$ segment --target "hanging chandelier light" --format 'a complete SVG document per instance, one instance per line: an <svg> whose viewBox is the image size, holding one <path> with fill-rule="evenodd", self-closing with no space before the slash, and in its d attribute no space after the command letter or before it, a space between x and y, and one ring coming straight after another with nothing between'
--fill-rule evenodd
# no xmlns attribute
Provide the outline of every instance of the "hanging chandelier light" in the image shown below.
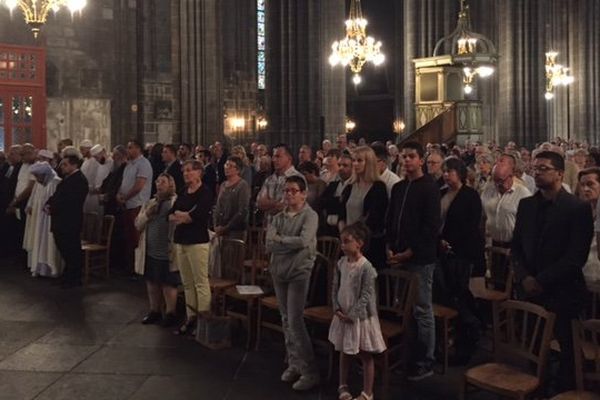
<svg viewBox="0 0 600 400"><path fill-rule="evenodd" d="M381 50L382 43L367 35L366 28L368 21L363 17L360 0L351 0L349 19L345 22L346 28L346 37L340 41L335 41L332 45L332 52L328 60L332 66L341 65L345 67L349 65L351 70L354 74L352 82L356 85L360 84L362 80L360 73L364 65L368 62L370 62L377 66L382 64L385 60L385 57Z"/></svg>
<svg viewBox="0 0 600 400"><path fill-rule="evenodd" d="M555 86L567 86L574 82L574 77L569 73L570 69L560 64L556 64L556 59L559 53L554 51L550 51L545 54L546 58L545 66L546 74L546 89L545 96L546 100L551 100L555 97L553 91Z"/></svg>
<svg viewBox="0 0 600 400"><path fill-rule="evenodd" d="M458 16L457 26L453 32L438 41L434 49L434 57L440 55L444 48L449 46L453 64L463 65L463 78L464 90L466 94L470 94L473 90L474 81L476 77L487 78L494 74L497 57L496 50L493 42L483 35L473 32L471 28L469 7L466 3L466 0L460 0L460 10Z"/></svg>
<svg viewBox="0 0 600 400"><path fill-rule="evenodd" d="M18 7L22 10L25 21L30 27L34 37L37 37L42 26L46 23L47 17L50 11L57 12L64 6L69 9L72 15L76 13L80 14L87 3L87 0L0 0L0 4L2 4L9 9L12 15L14 9Z"/></svg>

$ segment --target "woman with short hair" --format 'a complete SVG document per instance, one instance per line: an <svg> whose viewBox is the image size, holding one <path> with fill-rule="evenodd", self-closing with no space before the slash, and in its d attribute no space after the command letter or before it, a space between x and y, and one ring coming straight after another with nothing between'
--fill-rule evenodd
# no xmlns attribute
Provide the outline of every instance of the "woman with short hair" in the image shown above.
<svg viewBox="0 0 600 400"><path fill-rule="evenodd" d="M221 186L213 216L214 220L214 229L217 236L222 236L237 239L244 240L248 222L249 206L251 193L249 184L241 178L240 174L244 166L242 160L236 156L229 156L224 166L226 180Z"/></svg>
<svg viewBox="0 0 600 400"><path fill-rule="evenodd" d="M150 309L148 314L142 319L142 324L152 324L160 322L165 327L172 327L177 321L176 314L177 288L181 281L176 263L172 263L172 226L168 220L168 215L176 200L176 189L175 182L172 176L162 172L156 179L156 196L143 206L135 221L135 225L140 234L140 240L136 249L135 272L145 277ZM164 318L161 309L164 300L165 312Z"/></svg>
<svg viewBox="0 0 600 400"><path fill-rule="evenodd" d="M169 220L175 224L174 239L175 259L180 271L185 293L187 320L175 333L185 335L193 333L198 314L209 313L211 302L211 294L208 275L209 236L208 229L210 214L213 204L213 192L201 182L204 169L202 163L196 160L189 160L184 162L182 168L185 187L178 196L170 212Z"/></svg>
<svg viewBox="0 0 600 400"><path fill-rule="evenodd" d="M232 156L239 157L242 163L242 167L240 170L240 175L248 185L252 185L252 183L254 172L249 159L246 152L245 148L241 145L237 145L232 148Z"/></svg>

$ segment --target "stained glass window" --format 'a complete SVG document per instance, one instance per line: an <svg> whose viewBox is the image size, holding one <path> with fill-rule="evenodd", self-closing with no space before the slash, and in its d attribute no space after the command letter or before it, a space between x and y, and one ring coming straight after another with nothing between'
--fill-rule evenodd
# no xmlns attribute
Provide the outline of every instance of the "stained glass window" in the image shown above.
<svg viewBox="0 0 600 400"><path fill-rule="evenodd" d="M265 20L265 0L257 0L257 64L258 90L264 90L266 85L266 59Z"/></svg>

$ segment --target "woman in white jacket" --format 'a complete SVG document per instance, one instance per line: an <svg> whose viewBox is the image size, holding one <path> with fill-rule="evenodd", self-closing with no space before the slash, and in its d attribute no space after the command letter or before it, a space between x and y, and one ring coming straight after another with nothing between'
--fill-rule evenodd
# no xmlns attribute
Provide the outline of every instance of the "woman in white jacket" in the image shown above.
<svg viewBox="0 0 600 400"><path fill-rule="evenodd" d="M172 243L171 239L173 228L169 222L168 216L176 198L174 179L168 174L164 173L159 175L156 181L157 194L140 210L135 222L136 227L141 233L140 239L136 252L136 262L135 267L136 273L145 277L150 307L150 312L142 319L142 324L152 324L161 322L161 326L168 327L174 326L177 322L175 311L177 298L177 288L181 283L177 267L172 261L171 251ZM165 313L164 318L161 311L164 299Z"/></svg>

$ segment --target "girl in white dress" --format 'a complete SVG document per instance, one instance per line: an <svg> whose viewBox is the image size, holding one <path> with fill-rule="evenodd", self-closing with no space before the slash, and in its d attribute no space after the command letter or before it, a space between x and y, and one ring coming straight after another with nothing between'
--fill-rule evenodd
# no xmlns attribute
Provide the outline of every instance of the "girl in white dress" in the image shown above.
<svg viewBox="0 0 600 400"><path fill-rule="evenodd" d="M338 390L340 400L349 400L353 398L348 389L347 380L351 357L358 356L362 362L363 370L363 390L357 399L364 400L373 400L374 365L373 354L381 353L387 349L382 335L378 317L375 286L377 274L375 269L362 253L364 247L367 242L369 233L368 229L363 223L359 222L344 228L341 233L341 248L344 253L338 264L333 277L332 304L335 312L329 332L329 340L340 353L340 382Z"/></svg>

